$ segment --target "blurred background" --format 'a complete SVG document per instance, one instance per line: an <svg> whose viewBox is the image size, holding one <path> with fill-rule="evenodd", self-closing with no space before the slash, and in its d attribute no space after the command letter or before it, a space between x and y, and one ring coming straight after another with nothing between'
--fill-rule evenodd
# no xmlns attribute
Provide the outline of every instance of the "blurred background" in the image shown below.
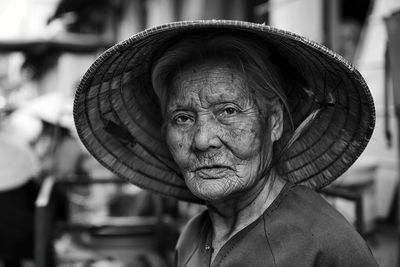
<svg viewBox="0 0 400 267"><path fill-rule="evenodd" d="M356 228L369 244L380 266L399 266L399 163L400 67L400 0L390 0L196 0L14 0L0 2L0 267L15 266L35 267L62 266L173 266L174 246L183 225L195 214L202 211L203 207L160 197L124 183L102 167L87 153L77 138L72 121L72 104L74 92L79 79L98 55L111 46L146 28L177 20L212 19L234 19L263 23L303 35L336 51L354 64L364 77L374 97L377 115L375 132L365 152L354 165L333 184L321 192Z"/></svg>

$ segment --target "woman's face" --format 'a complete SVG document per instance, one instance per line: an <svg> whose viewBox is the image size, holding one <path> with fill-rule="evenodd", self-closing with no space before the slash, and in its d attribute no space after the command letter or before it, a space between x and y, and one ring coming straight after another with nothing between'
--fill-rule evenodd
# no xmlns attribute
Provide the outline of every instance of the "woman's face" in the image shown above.
<svg viewBox="0 0 400 267"><path fill-rule="evenodd" d="M170 96L166 104L165 125L167 143L173 157L180 169L187 185L193 194L206 201L217 201L232 198L244 191L251 190L259 180L264 167L261 162L266 159L261 153L271 153L274 129L268 121L275 125L274 119L261 119L259 111L251 97L244 78L239 72L227 64L209 62L204 64L189 66L175 76L170 89ZM266 145L266 149L260 149Z"/></svg>

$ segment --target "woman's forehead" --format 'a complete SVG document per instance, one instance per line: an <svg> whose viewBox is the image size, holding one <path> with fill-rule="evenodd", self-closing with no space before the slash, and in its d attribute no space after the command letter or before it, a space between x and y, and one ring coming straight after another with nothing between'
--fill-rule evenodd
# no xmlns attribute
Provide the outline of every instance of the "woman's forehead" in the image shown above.
<svg viewBox="0 0 400 267"><path fill-rule="evenodd" d="M171 88L171 98L177 98L183 100L194 95L198 95L200 98L212 101L213 100L217 100L223 98L241 98L249 95L249 92L246 80L244 74L228 63L214 62L204 62L206 63L190 65L178 72L173 80Z"/></svg>

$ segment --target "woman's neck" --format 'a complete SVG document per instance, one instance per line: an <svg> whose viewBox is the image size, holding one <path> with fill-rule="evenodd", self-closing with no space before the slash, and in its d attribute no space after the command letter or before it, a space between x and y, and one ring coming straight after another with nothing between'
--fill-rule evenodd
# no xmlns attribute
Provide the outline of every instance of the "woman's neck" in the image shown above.
<svg viewBox="0 0 400 267"><path fill-rule="evenodd" d="M217 203L207 203L208 211L212 222L213 238L214 258L218 251L231 237L261 216L276 198L283 187L285 182L272 171L269 176L261 179L253 189L243 194L236 198Z"/></svg>

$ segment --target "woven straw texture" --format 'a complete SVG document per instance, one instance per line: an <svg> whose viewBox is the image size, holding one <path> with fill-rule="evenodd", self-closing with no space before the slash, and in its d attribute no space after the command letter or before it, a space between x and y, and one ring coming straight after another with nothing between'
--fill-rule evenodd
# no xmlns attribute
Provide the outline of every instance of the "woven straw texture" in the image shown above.
<svg viewBox="0 0 400 267"><path fill-rule="evenodd" d="M106 167L121 177L145 189L182 200L193 202L201 202L187 188L167 148L161 133L162 116L151 83L151 66L168 46L185 34L200 31L242 31L256 35L265 41L265 45L277 53L300 73L307 81L307 89L287 92L295 129L312 115L312 120L280 158L278 164L280 172L287 181L306 185L317 190L327 185L349 168L364 150L371 136L375 122L375 113L373 101L365 81L355 68L343 58L325 47L300 36L264 25L245 22L212 20L173 23L146 30L110 48L97 59L83 77L76 93L74 107L74 117L79 136L86 147L93 156ZM293 130L286 126L279 145L283 146L292 138Z"/></svg>

